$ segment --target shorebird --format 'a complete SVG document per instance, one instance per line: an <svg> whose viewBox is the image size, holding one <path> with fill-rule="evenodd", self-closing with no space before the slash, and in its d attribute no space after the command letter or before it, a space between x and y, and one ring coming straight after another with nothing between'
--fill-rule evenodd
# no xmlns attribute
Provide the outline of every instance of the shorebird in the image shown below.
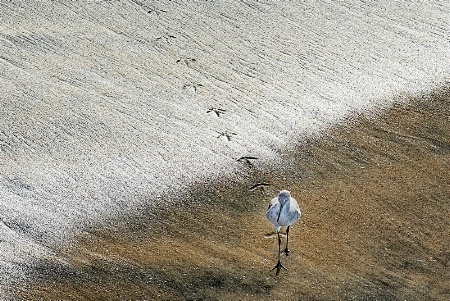
<svg viewBox="0 0 450 301"><path fill-rule="evenodd" d="M280 231L281 227L287 226L286 231L287 240L286 243L286 247L283 251L287 257L290 251L288 248L288 237L290 226L300 218L301 212L298 204L296 200L291 196L290 191L286 190L282 190L277 197L272 199L270 203L267 211L266 216L270 222L274 225L277 233L278 241L278 262L272 270L276 269L276 274L277 276L282 268L287 270L281 262L280 258L281 248L281 244Z"/></svg>

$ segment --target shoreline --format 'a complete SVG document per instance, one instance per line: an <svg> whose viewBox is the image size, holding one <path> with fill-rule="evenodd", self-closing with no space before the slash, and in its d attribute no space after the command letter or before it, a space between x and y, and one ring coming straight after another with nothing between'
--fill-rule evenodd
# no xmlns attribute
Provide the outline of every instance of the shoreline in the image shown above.
<svg viewBox="0 0 450 301"><path fill-rule="evenodd" d="M286 167L241 162L247 180L220 179L205 186L191 187L184 202L171 202L170 207L150 205L135 216L122 216L110 221L107 226L88 229L81 234L76 245L58 251L59 262L44 261L29 267L29 280L14 296L30 300L42 298L70 300L107 299L217 300L239 298L243 300L290 299L372 299L444 300L450 284L446 278L450 255L445 246L450 236L450 193L448 189L449 175L445 167L450 165L450 90L444 88L427 96L418 97L405 104L399 104L374 117L367 118L362 114L348 123L331 128L321 139L307 140L280 155ZM299 202L304 216L290 231L291 256L282 259L289 270L277 277L269 271L276 259L276 239L270 235L273 230L264 215L268 201L280 190L287 188ZM255 183L270 183L263 189L248 190Z"/></svg>
<svg viewBox="0 0 450 301"><path fill-rule="evenodd" d="M332 126L350 114L365 112L371 117L379 110L402 102L411 94L427 91L448 81L449 66L448 37L446 30L447 6L434 1L380 3L376 2L330 1L285 3L281 2L196 2L159 1L152 4L139 1L118 1L58 2L45 0L31 3L1 1L0 86L0 199L0 299L7 299L5 290L31 295L53 294L46 284L16 284L24 278L52 281L52 277L61 276L53 285L69 283L62 291L89 296L93 288L83 286L98 283L100 292L109 290L103 276L123 283L123 295L133 291L132 286L141 283L150 296L161 287L168 296L176 297L180 288L196 300L189 282L170 272L164 273L147 258L146 250L160 250L154 240L168 236L195 255L191 241L209 249L210 244L189 235L194 232L217 242L204 228L204 223L221 237L240 243L232 248L258 258L254 268L260 272L273 255L265 251L270 239L241 242L240 229L250 219L256 228L246 228L255 235L266 229L261 219L269 199L287 185L302 198L310 196L301 194L315 187L313 182L343 172L358 172L363 163L328 162L341 154L332 151L334 144L316 145L317 140L306 138L327 128L333 138ZM223 253L203 257L223 262L218 283L242 293L257 291L261 285L273 295L279 295L278 288L269 280L257 277L240 266L230 272L228 245L219 242L211 250L223 247ZM179 217L172 217L161 204L152 204L159 194L177 208ZM283 149L304 140L307 154ZM136 240L122 242L127 254L117 248L122 235L137 236ZM240 276L247 275L249 290L228 275ZM206 273L216 280L215 271L207 267L196 274L200 280ZM265 191L247 189L259 183L270 183ZM260 157L250 163L236 160L245 155ZM95 243L110 245L113 251L97 250ZM333 140L338 151L346 151L342 141ZM230 234L213 222L219 221L233 230ZM366 160L356 145L356 153L348 156ZM191 272L189 257L179 265ZM167 287L156 279L169 279L172 284ZM197 213L203 218L200 223L191 219ZM311 215L307 214L299 226L308 222ZM129 263L136 252L143 256ZM213 298L214 289L204 296ZM279 163L287 163L284 172ZM167 227L174 233L163 233ZM191 264L198 267L199 259Z"/></svg>

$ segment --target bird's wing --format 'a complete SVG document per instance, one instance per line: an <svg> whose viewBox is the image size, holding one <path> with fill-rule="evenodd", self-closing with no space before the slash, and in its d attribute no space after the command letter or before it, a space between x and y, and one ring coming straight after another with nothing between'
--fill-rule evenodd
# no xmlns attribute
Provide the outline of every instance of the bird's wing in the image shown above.
<svg viewBox="0 0 450 301"><path fill-rule="evenodd" d="M274 197L276 198L273 198L269 204L268 209L268 210L272 207L278 204L278 197Z"/></svg>
<svg viewBox="0 0 450 301"><path fill-rule="evenodd" d="M300 216L301 215L301 211L297 201L296 200L296 199L291 197L290 200L290 208L291 210L299 212Z"/></svg>

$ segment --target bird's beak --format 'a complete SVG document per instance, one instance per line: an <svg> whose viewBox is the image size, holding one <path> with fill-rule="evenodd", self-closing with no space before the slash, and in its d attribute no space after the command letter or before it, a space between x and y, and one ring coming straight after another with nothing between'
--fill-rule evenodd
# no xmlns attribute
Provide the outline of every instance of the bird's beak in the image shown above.
<svg viewBox="0 0 450 301"><path fill-rule="evenodd" d="M285 204L280 204L280 208L277 219L277 222L279 222L279 220L283 206Z"/></svg>

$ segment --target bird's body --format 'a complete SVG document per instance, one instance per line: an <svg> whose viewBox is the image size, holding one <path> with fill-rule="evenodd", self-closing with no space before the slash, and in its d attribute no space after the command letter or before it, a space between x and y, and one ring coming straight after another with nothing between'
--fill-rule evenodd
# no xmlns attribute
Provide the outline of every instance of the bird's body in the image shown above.
<svg viewBox="0 0 450 301"><path fill-rule="evenodd" d="M286 247L284 251L287 256L290 252L288 248L288 238L290 226L299 219L301 215L301 211L297 202L294 198L291 197L290 192L286 190L282 190L277 197L272 199L269 205L266 215L269 221L273 224L276 229L277 234L278 238L278 262L274 269L277 269L276 275L278 275L281 268L285 268L281 263L280 259L281 247L280 231L281 227L287 226L286 232L287 238Z"/></svg>
<svg viewBox="0 0 450 301"><path fill-rule="evenodd" d="M289 197L283 206L281 204L280 199L279 201L280 196L272 199L269 205L268 211L267 211L266 215L269 221L274 225L279 233L280 228L284 226L291 226L294 222L298 220L301 215L301 211L297 202L294 198L290 197L290 193L287 191L283 191L279 193L287 192L289 193ZM280 205L282 208L280 213ZM277 218L279 214L279 219Z"/></svg>

